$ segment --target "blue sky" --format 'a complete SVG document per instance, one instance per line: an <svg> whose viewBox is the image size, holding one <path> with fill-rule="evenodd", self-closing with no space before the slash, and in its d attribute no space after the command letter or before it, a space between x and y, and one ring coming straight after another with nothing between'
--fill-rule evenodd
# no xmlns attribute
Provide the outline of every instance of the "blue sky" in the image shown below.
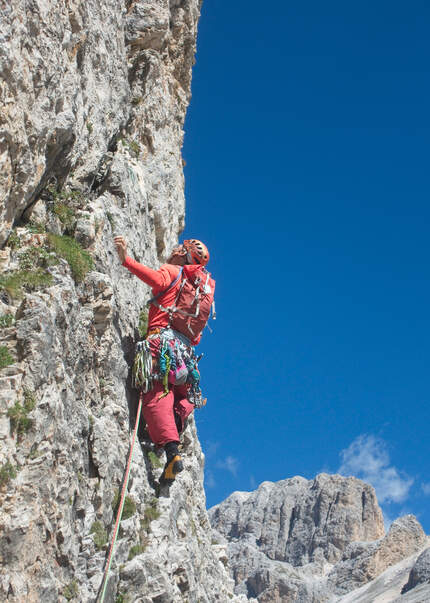
<svg viewBox="0 0 430 603"><path fill-rule="evenodd" d="M235 490L252 490L265 479L274 481L297 475L312 478L321 471L352 473L374 484L388 521L406 512L413 512L430 534L430 396L429 180L430 132L429 99L429 45L430 5L425 2L285 2L275 0L264 11L260 2L237 0L234 4L213 0L203 3L184 148L187 207L186 237L198 237L207 243L212 255L209 267L217 281L216 299L218 318L198 348L206 354L200 365L208 405L195 415L206 459L206 487L208 506L214 505Z"/></svg>

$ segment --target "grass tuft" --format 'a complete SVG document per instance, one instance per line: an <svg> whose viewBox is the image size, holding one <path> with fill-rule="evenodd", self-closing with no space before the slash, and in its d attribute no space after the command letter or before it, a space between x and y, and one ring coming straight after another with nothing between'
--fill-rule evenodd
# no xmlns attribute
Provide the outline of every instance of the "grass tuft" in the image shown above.
<svg viewBox="0 0 430 603"><path fill-rule="evenodd" d="M14 363L15 361L13 357L10 353L8 347L3 345L4 346L0 346L0 369L4 368Z"/></svg>
<svg viewBox="0 0 430 603"><path fill-rule="evenodd" d="M17 400L14 406L8 409L7 414L10 420L12 433L16 433L19 440L27 431L29 431L33 424L33 420L27 416L35 407L36 401L34 394L29 390L24 390L24 403L22 406Z"/></svg>
<svg viewBox="0 0 430 603"><path fill-rule="evenodd" d="M19 260L20 270L31 271L36 267L41 267L45 268L58 263L58 259L44 247L32 246L19 255Z"/></svg>
<svg viewBox="0 0 430 603"><path fill-rule="evenodd" d="M147 454L149 460L153 468L161 468L163 467L163 463L159 458L153 451L149 451Z"/></svg>
<svg viewBox="0 0 430 603"><path fill-rule="evenodd" d="M7 246L11 248L12 250L17 249L21 246L21 242L20 239L15 230L13 230L10 234L7 241Z"/></svg>
<svg viewBox="0 0 430 603"><path fill-rule="evenodd" d="M0 329L5 328L11 327L14 324L15 320L13 315L11 314L4 314L0 316Z"/></svg>
<svg viewBox="0 0 430 603"><path fill-rule="evenodd" d="M147 505L144 511L144 515L140 523L141 529L147 532L149 529L152 521L159 518L161 514L157 507L158 503L157 499L153 498L148 506Z"/></svg>
<svg viewBox="0 0 430 603"><path fill-rule="evenodd" d="M72 232L76 223L76 210L83 207L85 204L85 199L82 192L75 190L65 189L58 191L54 185L51 185L46 188L45 194L47 198L47 209L57 217L68 232Z"/></svg>
<svg viewBox="0 0 430 603"><path fill-rule="evenodd" d="M6 486L9 482L10 480L15 478L17 474L16 472L16 468L8 461L7 462L0 466L0 487Z"/></svg>
<svg viewBox="0 0 430 603"><path fill-rule="evenodd" d="M102 550L106 544L108 539L107 536L107 532L103 525L100 521L95 521L92 525L90 529L90 534L94 535L93 539L97 550Z"/></svg>
<svg viewBox="0 0 430 603"><path fill-rule="evenodd" d="M128 561L132 560L134 557L144 552L144 547L141 546L143 545L137 544L133 546L132 546L129 552L128 559Z"/></svg>
<svg viewBox="0 0 430 603"><path fill-rule="evenodd" d="M76 580L77 579L74 579L67 585L65 587L62 594L69 601L77 597L79 593L78 584Z"/></svg>
<svg viewBox="0 0 430 603"><path fill-rule="evenodd" d="M50 233L48 236L48 243L50 248L59 256L65 259L69 265L75 282L78 283L82 281L87 273L93 268L93 261L89 253L83 249L79 243L74 239L66 235L57 235Z"/></svg>
<svg viewBox="0 0 430 603"><path fill-rule="evenodd" d="M52 282L53 278L51 274L40 268L33 270L23 270L13 271L0 276L0 289L4 290L13 298L21 298L23 295L23 291L32 291L49 286Z"/></svg>
<svg viewBox="0 0 430 603"><path fill-rule="evenodd" d="M126 495L124 502L123 510L122 514L121 521L128 519L133 516L136 512L136 505L132 498ZM120 500L120 493L119 489L116 489L114 495L112 503L112 508L115 512L119 504Z"/></svg>
<svg viewBox="0 0 430 603"><path fill-rule="evenodd" d="M110 224L112 231L112 233L115 229L115 223L114 218L112 213L108 211L106 211L106 216Z"/></svg>

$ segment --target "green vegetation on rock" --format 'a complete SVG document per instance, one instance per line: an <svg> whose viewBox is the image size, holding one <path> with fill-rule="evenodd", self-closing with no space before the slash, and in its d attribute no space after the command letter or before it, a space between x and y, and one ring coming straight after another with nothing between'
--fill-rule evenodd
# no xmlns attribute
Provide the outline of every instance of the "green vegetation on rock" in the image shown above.
<svg viewBox="0 0 430 603"><path fill-rule="evenodd" d="M8 328L14 324L14 316L11 314L4 314L0 316L0 329L4 328Z"/></svg>
<svg viewBox="0 0 430 603"><path fill-rule="evenodd" d="M50 233L48 236L48 244L51 250L68 262L73 276L76 283L81 282L85 276L93 267L93 261L89 253L85 251L77 241L71 237L66 235L57 235Z"/></svg>
<svg viewBox="0 0 430 603"><path fill-rule="evenodd" d="M32 291L49 286L52 282L53 278L51 274L40 268L33 270L19 270L6 273L0 276L0 289L4 290L13 298L21 298L24 291Z"/></svg>
<svg viewBox="0 0 430 603"><path fill-rule="evenodd" d="M163 467L163 463L153 451L149 451L147 454L149 461L150 461L153 468L161 468Z"/></svg>
<svg viewBox="0 0 430 603"><path fill-rule="evenodd" d="M81 191L65 188L60 191L56 189L55 185L50 185L45 190L43 195L46 200L47 209L59 219L64 228L67 233L72 234L75 227L77 218L76 213L78 209L82 209L86 203L85 197Z"/></svg>
<svg viewBox="0 0 430 603"><path fill-rule="evenodd" d="M142 339L146 337L148 325L148 310L149 309L146 308L142 309L139 315L138 328L139 335Z"/></svg>
<svg viewBox="0 0 430 603"><path fill-rule="evenodd" d="M16 476L16 469L8 460L7 462L0 466L0 487L2 487L8 484L10 480L15 478Z"/></svg>
<svg viewBox="0 0 430 603"><path fill-rule="evenodd" d="M18 249L21 245L20 239L17 234L15 230L13 230L10 234L7 241L7 246L14 250L14 249Z"/></svg>
<svg viewBox="0 0 430 603"><path fill-rule="evenodd" d="M33 393L28 390L24 390L24 403L22 406L17 400L14 406L8 409L7 414L10 420L12 433L16 433L19 440L23 435L23 434L30 430L33 424L33 420L27 416L35 408L36 401Z"/></svg>
<svg viewBox="0 0 430 603"><path fill-rule="evenodd" d="M32 271L36 267L41 267L46 268L49 266L57 264L58 260L52 252L50 253L46 248L37 246L31 246L19 255L19 263L21 270Z"/></svg>
<svg viewBox="0 0 430 603"><path fill-rule="evenodd" d="M123 146L123 147L128 149L131 155L135 157L136 159L139 157L141 150L140 146L138 142L132 139L121 138L119 141Z"/></svg>
<svg viewBox="0 0 430 603"><path fill-rule="evenodd" d="M124 502L123 510L122 514L121 521L128 519L133 516L136 512L136 505L132 498L126 495ZM112 503L112 509L115 511L117 508L120 501L120 493L119 489L116 489L114 495Z"/></svg>
<svg viewBox="0 0 430 603"><path fill-rule="evenodd" d="M10 353L8 348L6 348L8 347L4 345L0 346L0 369L4 368L14 363L14 359Z"/></svg>
<svg viewBox="0 0 430 603"><path fill-rule="evenodd" d="M112 231L114 231L115 227L115 223L114 218L111 212L107 211L106 212L106 216L110 224Z"/></svg>
<svg viewBox="0 0 430 603"><path fill-rule="evenodd" d="M155 498L153 498L150 503L145 509L143 518L140 523L141 525L141 529L145 531L149 530L151 522L154 520L159 518L161 514L157 507L159 501Z"/></svg>
<svg viewBox="0 0 430 603"><path fill-rule="evenodd" d="M133 559L136 556L144 552L144 548L142 545L138 544L137 544L133 546L132 546L129 552L128 559L129 561Z"/></svg>
<svg viewBox="0 0 430 603"><path fill-rule="evenodd" d="M68 601L72 600L72 599L77 597L79 593L78 584L76 580L77 579L74 579L65 587L62 594Z"/></svg>
<svg viewBox="0 0 430 603"><path fill-rule="evenodd" d="M94 535L93 539L97 550L102 550L107 542L107 532L103 525L100 521L95 521L92 525L90 529L90 534Z"/></svg>

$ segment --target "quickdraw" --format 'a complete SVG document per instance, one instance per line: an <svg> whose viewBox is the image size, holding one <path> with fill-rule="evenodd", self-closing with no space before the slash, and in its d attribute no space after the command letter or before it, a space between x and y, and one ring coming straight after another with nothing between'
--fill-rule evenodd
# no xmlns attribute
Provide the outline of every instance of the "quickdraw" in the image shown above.
<svg viewBox="0 0 430 603"><path fill-rule="evenodd" d="M198 363L202 356L197 358L189 341L185 336L170 328L166 328L150 334L145 340L138 343L133 368L133 384L145 393L152 389L154 381L161 381L164 387L164 392L161 397L169 393L169 384L189 383L190 387L187 398L198 409L207 402L202 397L200 386L200 374L198 370ZM151 348L156 342L158 338L158 350L156 362L152 357ZM153 370L155 365L158 370Z"/></svg>

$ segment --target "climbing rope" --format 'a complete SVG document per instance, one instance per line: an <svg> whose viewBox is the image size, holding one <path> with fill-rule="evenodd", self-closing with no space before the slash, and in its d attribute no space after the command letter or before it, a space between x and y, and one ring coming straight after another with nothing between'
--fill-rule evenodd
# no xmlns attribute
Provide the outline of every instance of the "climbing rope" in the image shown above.
<svg viewBox="0 0 430 603"><path fill-rule="evenodd" d="M132 441L122 488L120 502L117 513L116 522L111 542L102 582L99 592L100 593L95 603L103 603L105 596L109 572L113 555L113 552L117 537L120 523L122 515L125 497L127 491L132 457L133 453L136 436L139 424L143 399L143 392L141 392L138 407L136 421L132 437Z"/></svg>

